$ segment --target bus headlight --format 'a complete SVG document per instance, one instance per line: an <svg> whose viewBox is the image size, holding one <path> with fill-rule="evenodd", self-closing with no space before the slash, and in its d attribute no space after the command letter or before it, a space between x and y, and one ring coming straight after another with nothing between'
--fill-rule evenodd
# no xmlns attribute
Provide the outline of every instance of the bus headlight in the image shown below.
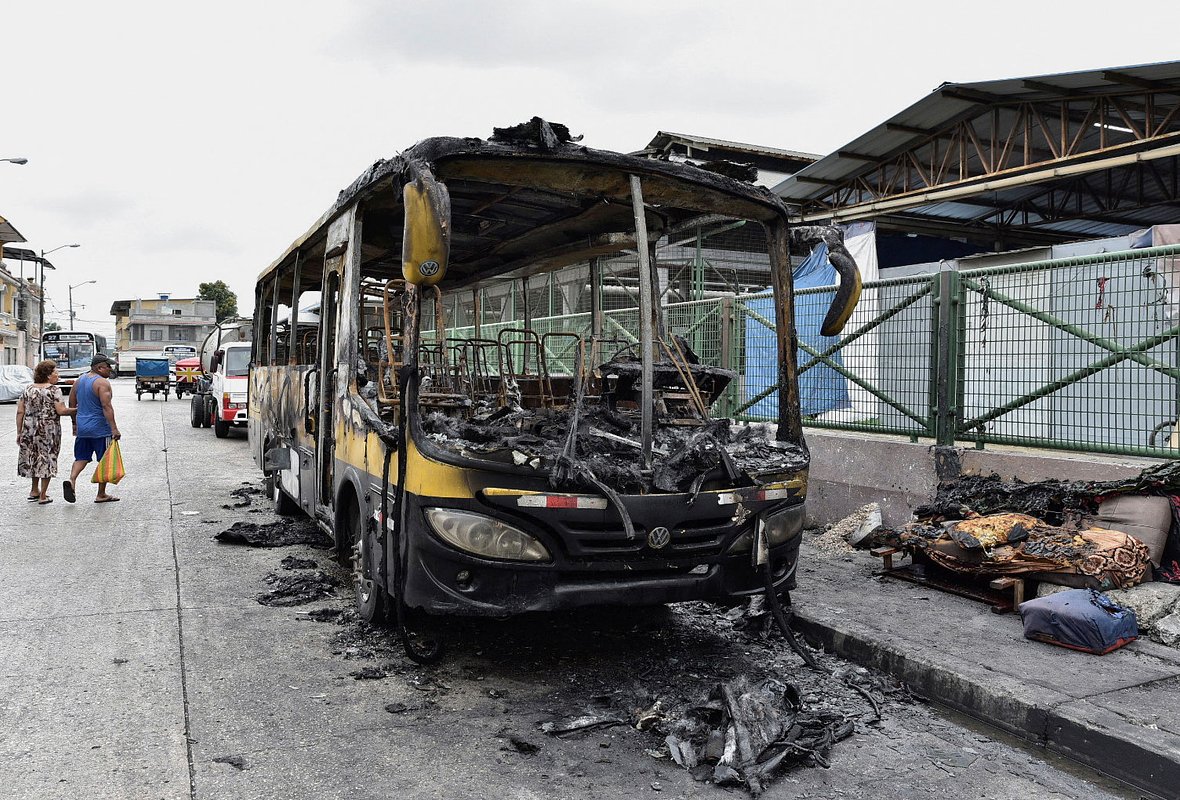
<svg viewBox="0 0 1180 800"><path fill-rule="evenodd" d="M482 557L500 560L533 561L547 561L552 558L546 548L534 537L517 528L489 516L455 509L429 508L424 511L429 525L440 538L459 549Z"/></svg>
<svg viewBox="0 0 1180 800"><path fill-rule="evenodd" d="M764 529L770 548L783 544L801 533L803 519L796 506L792 506L777 513L764 517ZM750 552L753 544L753 531L748 531L737 538L728 550L727 554Z"/></svg>

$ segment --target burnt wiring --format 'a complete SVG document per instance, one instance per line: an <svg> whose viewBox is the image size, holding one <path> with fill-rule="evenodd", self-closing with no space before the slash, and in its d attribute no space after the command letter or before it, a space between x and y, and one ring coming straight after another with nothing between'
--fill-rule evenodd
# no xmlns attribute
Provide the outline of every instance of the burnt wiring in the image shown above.
<svg viewBox="0 0 1180 800"><path fill-rule="evenodd" d="M789 618L790 605L785 612L775 587L770 563L768 559L763 565L763 573L765 581L765 592L772 616L791 649L801 658L808 667L817 672L824 672L814 657L796 638L790 627Z"/></svg>
<svg viewBox="0 0 1180 800"><path fill-rule="evenodd" d="M620 495L604 483L584 464L578 460L576 451L577 437L585 391L584 370L580 367L574 371L574 384L572 391L569 428L563 448L556 460L550 475L550 485L557 488L568 482L573 482L593 486L602 492L619 513L628 539L634 540L636 536L634 525L629 513ZM583 365L585 357L585 345L580 340L577 346L577 364Z"/></svg>
<svg viewBox="0 0 1180 800"><path fill-rule="evenodd" d="M810 669L820 673L824 672L814 657L796 638L790 627L790 608L789 593L787 593L788 602L787 611L784 610L778 593L774 585L774 578L768 550L768 544L762 522L758 521L755 525L751 552L752 564L757 570L760 566L764 578L766 599L773 619L790 647Z"/></svg>

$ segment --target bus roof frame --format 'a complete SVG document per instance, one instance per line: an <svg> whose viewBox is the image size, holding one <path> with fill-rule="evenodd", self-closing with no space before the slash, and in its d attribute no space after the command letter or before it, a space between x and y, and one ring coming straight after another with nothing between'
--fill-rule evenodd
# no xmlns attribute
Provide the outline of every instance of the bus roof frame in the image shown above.
<svg viewBox="0 0 1180 800"><path fill-rule="evenodd" d="M680 227L689 220L685 210L697 213L703 219L721 215L764 222L787 221L788 213L782 200L765 188L692 165L589 148L570 142L541 137L532 140L437 137L421 141L394 158L378 160L339 194L334 204L258 276L261 284L293 259L294 254L324 242L330 223L353 205L373 202L385 193L400 201L400 188L417 171L426 169L451 188L453 201L457 193L452 186L464 182L511 187L501 200L518 191L537 191L553 195L566 193L572 201L594 196L619 205L619 218L631 218L629 176L640 176L651 225L664 208L679 212L665 231ZM521 246L521 257L475 271L456 270L453 250L451 270L456 273L445 282L452 288L476 286L485 281L535 274L604 254L618 252L633 243L612 233L601 240L537 255L534 248ZM563 224L593 226L595 209L585 209L583 221L573 217L551 223L559 234ZM395 245L400 258L400 240Z"/></svg>

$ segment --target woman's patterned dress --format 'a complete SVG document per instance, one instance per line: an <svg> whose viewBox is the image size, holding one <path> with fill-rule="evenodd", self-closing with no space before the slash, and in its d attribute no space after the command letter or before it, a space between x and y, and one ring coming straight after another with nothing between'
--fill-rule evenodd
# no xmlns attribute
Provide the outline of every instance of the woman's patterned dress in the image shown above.
<svg viewBox="0 0 1180 800"><path fill-rule="evenodd" d="M25 414L19 440L18 475L27 478L56 478L62 434L60 421L55 406L62 398L59 388L55 386L44 387L28 386L23 395Z"/></svg>

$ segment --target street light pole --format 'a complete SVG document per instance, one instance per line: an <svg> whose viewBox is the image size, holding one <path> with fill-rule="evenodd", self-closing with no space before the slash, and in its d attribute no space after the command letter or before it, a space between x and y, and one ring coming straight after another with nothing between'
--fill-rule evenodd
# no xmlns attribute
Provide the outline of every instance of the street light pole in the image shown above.
<svg viewBox="0 0 1180 800"><path fill-rule="evenodd" d="M7 162L12 163L18 165L23 165L28 163L28 159L23 157L14 157L12 158L6 158L0 159L0 162Z"/></svg>
<svg viewBox="0 0 1180 800"><path fill-rule="evenodd" d="M40 356L38 360L43 360L45 356L43 343L44 331L45 291L45 270L46 264L45 257L50 254L64 248L75 248L80 246L80 244L75 243L62 245L48 250L41 250L39 259L40 271L40 284L38 342L38 348L40 351ZM52 264L49 268L53 269Z"/></svg>
<svg viewBox="0 0 1180 800"><path fill-rule="evenodd" d="M97 283L97 281L93 279L69 286L69 312L70 330L74 330L74 324L75 316L73 308L72 293L73 289L83 285Z"/></svg>

